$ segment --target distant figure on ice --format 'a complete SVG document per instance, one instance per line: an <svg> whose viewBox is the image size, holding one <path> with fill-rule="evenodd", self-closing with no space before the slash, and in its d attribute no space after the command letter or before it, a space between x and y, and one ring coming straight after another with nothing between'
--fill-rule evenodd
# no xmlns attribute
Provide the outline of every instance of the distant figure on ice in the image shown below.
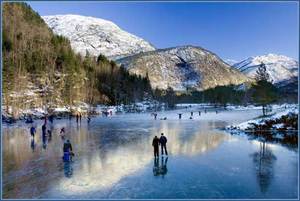
<svg viewBox="0 0 300 201"><path fill-rule="evenodd" d="M153 113L155 121L157 118L157 113Z"/></svg>
<svg viewBox="0 0 300 201"><path fill-rule="evenodd" d="M79 116L80 124L81 122L82 116L80 112Z"/></svg>
<svg viewBox="0 0 300 201"><path fill-rule="evenodd" d="M193 116L193 112L191 110L191 116Z"/></svg>
<svg viewBox="0 0 300 201"><path fill-rule="evenodd" d="M43 124L42 129L42 136L46 136L46 124Z"/></svg>
<svg viewBox="0 0 300 201"><path fill-rule="evenodd" d="M43 148L46 149L47 144L46 140L47 141L46 125L47 124L43 124L42 129L42 136Z"/></svg>
<svg viewBox="0 0 300 201"><path fill-rule="evenodd" d="M30 133L32 137L34 137L36 132L36 130L34 126L32 125L30 129Z"/></svg>
<svg viewBox="0 0 300 201"><path fill-rule="evenodd" d="M25 121L25 123L33 123L33 120L31 114Z"/></svg>
<svg viewBox="0 0 300 201"><path fill-rule="evenodd" d="M60 134L64 134L65 132L65 128L63 126L60 131Z"/></svg>
<svg viewBox="0 0 300 201"><path fill-rule="evenodd" d="M88 116L87 119L87 123L89 124L91 120L90 116Z"/></svg>
<svg viewBox="0 0 300 201"><path fill-rule="evenodd" d="M205 108L204 112L206 113L207 111Z"/></svg>
<svg viewBox="0 0 300 201"><path fill-rule="evenodd" d="M154 157L159 157L159 142L160 144L159 140L160 141L156 135L153 139L152 145L154 149Z"/></svg>
<svg viewBox="0 0 300 201"><path fill-rule="evenodd" d="M199 111L199 116L201 116L201 111Z"/></svg>
<svg viewBox="0 0 300 201"><path fill-rule="evenodd" d="M165 137L163 133L161 133L161 138L160 136L159 142L161 146L161 154L164 155L164 151L162 150L165 150L165 154L168 155L167 149L166 146L167 142L167 138Z"/></svg>
<svg viewBox="0 0 300 201"><path fill-rule="evenodd" d="M182 117L182 114L181 113L177 114L179 115L179 119L183 118Z"/></svg>
<svg viewBox="0 0 300 201"><path fill-rule="evenodd" d="M51 115L49 116L49 120L52 124L53 123L54 117L55 116Z"/></svg>
<svg viewBox="0 0 300 201"><path fill-rule="evenodd" d="M61 138L64 139L65 135L65 128L63 126L60 131Z"/></svg>
<svg viewBox="0 0 300 201"><path fill-rule="evenodd" d="M47 115L45 115L44 119L44 123L46 126L47 122Z"/></svg>
<svg viewBox="0 0 300 201"><path fill-rule="evenodd" d="M72 146L70 142L70 140L66 140L64 143L63 148L64 156L63 154L63 159L66 163L67 162L72 160L72 156L74 156L73 149L72 151Z"/></svg>
<svg viewBox="0 0 300 201"><path fill-rule="evenodd" d="M78 123L79 119L79 114L77 112L76 117L76 123Z"/></svg>
<svg viewBox="0 0 300 201"><path fill-rule="evenodd" d="M218 111L216 109L216 114L218 114Z"/></svg>

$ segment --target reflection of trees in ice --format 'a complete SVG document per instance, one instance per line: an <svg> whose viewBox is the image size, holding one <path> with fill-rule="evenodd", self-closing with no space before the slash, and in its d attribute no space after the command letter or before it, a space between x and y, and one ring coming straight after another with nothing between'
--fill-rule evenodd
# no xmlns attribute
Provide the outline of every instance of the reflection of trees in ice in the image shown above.
<svg viewBox="0 0 300 201"><path fill-rule="evenodd" d="M30 176L30 181L20 182L25 178L21 176L9 182L15 185L14 189L14 193L16 197L24 196L29 198L39 196L44 197L43 191L47 189L49 197L55 197L58 195L69 196L84 195L106 190L114 186L122 179L137 172L150 165L150 171L152 171L153 150L151 143L154 134L159 136L162 131L168 138L167 148L171 155L189 155L191 156L204 153L215 148L226 139L226 135L220 132L211 130L211 124L207 122L196 123L192 121L181 123L170 121L134 121L123 120L120 122L105 120L106 122L89 125L89 127L85 124L78 126L69 121L55 122L52 132L52 139L49 144L49 139L43 139L40 126L34 142L25 143L29 136L28 129L14 129L2 137L5 143L4 152L5 162L9 157L9 163L4 164L5 172L15 176L15 171L21 170L25 173L32 172L40 172L42 178L50 178L45 182L41 182L38 178ZM74 148L75 155L73 164L65 164L61 161L63 141L58 134L62 127L66 128L66 139L70 139ZM158 173L161 177L167 174L167 158L162 162L160 157L159 164ZM36 186L43 185L43 189L29 196L25 186ZM47 148L43 149L43 144L47 144Z"/></svg>
<svg viewBox="0 0 300 201"><path fill-rule="evenodd" d="M261 192L263 193L267 192L268 188L270 185L272 181L274 173L274 163L276 159L275 155L272 152L272 151L265 142L259 142L259 151L252 154L254 165L255 163L255 169L258 183L260 187Z"/></svg>

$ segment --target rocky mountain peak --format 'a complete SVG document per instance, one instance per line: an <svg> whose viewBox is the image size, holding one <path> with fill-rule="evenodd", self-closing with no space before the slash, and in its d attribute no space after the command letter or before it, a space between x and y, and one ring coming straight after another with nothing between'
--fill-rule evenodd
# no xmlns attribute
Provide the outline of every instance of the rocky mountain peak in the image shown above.
<svg viewBox="0 0 300 201"><path fill-rule="evenodd" d="M55 33L66 37L70 40L72 48L78 53L84 56L88 53L93 56L98 56L100 53L111 59L121 58L122 57L132 55L137 53L155 50L155 48L148 42L139 37L129 33L123 30L115 24L107 20L102 19L93 17L89 17L77 15L55 15L51 16L44 16L42 17L44 20L53 31Z"/></svg>
<svg viewBox="0 0 300 201"><path fill-rule="evenodd" d="M144 76L148 74L152 87L157 88L166 89L167 87L171 87L175 90L179 91L183 91L190 87L199 90L211 88L222 85L235 84L240 84L250 80L241 73L224 62L216 55L211 52L200 47L192 46L182 46L164 49L160 49L127 57L116 61L120 64L123 64L130 72Z"/></svg>

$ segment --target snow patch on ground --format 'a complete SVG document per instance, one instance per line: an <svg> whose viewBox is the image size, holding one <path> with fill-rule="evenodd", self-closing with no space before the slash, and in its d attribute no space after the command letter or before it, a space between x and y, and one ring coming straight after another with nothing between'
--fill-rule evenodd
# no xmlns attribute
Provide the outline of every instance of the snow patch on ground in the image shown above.
<svg viewBox="0 0 300 201"><path fill-rule="evenodd" d="M244 130L251 129L255 126L252 124L256 124L259 125L264 124L265 121L271 120L275 120L281 118L282 116L294 113L294 114L298 114L298 104L285 104L281 105L273 105L272 108L277 110L277 112L269 117L254 119L241 123L240 124L227 126L226 129L231 129ZM275 123L274 128L280 128L284 126L281 124L276 124Z"/></svg>

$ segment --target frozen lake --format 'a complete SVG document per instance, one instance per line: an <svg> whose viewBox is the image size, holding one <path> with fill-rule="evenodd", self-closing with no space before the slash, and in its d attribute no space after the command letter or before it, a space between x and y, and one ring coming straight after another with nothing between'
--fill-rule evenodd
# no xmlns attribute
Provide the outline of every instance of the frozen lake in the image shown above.
<svg viewBox="0 0 300 201"><path fill-rule="evenodd" d="M41 121L34 122L38 127L34 142L30 137L29 130L30 125L20 124L12 126L3 126L2 146L3 152L3 198L70 198L74 199L101 198L150 198L155 199L172 198L193 199L221 198L298 198L298 150L286 148L278 144L263 143L255 140L250 140L245 136L234 136L217 129L232 123L239 123L262 114L260 110L215 112L209 112L200 116L195 111L193 120L187 119L190 115L188 110L160 112L156 121L150 114L130 114L93 118L89 126L85 118L78 126L75 120L55 120L52 126L53 131L52 138L44 144L41 135ZM168 157L159 157L158 162L153 158L152 139L155 135L159 136L162 131L168 139L167 147L169 153ZM74 163L64 163L61 158L63 141L57 133L65 126L67 138L71 140L75 154ZM183 119L178 120L178 112L183 112ZM167 120L158 120L162 117L167 117Z"/></svg>

